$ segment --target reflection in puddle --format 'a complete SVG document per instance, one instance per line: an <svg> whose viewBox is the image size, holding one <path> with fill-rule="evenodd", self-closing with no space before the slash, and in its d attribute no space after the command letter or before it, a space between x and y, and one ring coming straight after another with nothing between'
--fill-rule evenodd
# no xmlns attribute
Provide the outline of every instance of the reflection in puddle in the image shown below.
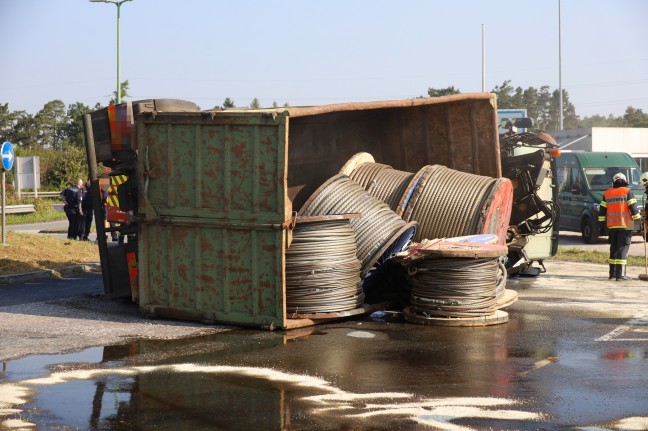
<svg viewBox="0 0 648 431"><path fill-rule="evenodd" d="M538 413L512 409L519 403L513 400L497 398L469 398L421 399L408 393L388 392L361 394L344 391L317 377L287 373L267 368L179 364L172 365L83 370L56 372L47 377L27 379L20 382L0 384L0 419L5 427L18 426L26 428L44 425L55 428L60 426L84 429L216 429L282 429L299 428L336 429L354 424L354 428L389 429L413 429L419 424L450 430L468 430L472 428L453 423L462 418L495 418L502 421L536 421L544 417ZM367 419L381 417L379 424ZM23 423L16 422L17 418L25 418Z"/></svg>

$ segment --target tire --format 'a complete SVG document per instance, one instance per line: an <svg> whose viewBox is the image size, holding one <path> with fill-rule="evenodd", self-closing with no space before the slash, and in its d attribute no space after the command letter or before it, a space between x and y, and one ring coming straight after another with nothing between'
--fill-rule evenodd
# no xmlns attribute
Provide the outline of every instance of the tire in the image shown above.
<svg viewBox="0 0 648 431"><path fill-rule="evenodd" d="M585 244L592 244L598 242L599 232L599 227L597 221L593 220L589 217L585 216L581 224L581 228L582 238Z"/></svg>

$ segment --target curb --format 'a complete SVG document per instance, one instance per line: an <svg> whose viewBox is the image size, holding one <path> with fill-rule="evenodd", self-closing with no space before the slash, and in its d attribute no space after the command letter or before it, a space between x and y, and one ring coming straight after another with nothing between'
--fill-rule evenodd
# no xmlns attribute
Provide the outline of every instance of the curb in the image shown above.
<svg viewBox="0 0 648 431"><path fill-rule="evenodd" d="M49 269L24 273L4 275L0 276L0 284L18 284L50 278L68 277L76 274L90 272L101 272L101 267L100 263L89 263L87 264L72 265L70 266L64 267L57 271Z"/></svg>

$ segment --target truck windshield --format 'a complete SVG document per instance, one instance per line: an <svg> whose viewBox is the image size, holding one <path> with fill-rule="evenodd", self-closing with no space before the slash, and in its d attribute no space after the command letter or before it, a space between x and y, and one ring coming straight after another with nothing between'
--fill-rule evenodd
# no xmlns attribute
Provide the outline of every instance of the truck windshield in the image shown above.
<svg viewBox="0 0 648 431"><path fill-rule="evenodd" d="M606 190L612 186L612 179L615 174L620 173L624 174L628 181L630 187L635 188L639 187L640 170L635 167L593 167L591 168L584 168L584 172L588 183L592 190Z"/></svg>

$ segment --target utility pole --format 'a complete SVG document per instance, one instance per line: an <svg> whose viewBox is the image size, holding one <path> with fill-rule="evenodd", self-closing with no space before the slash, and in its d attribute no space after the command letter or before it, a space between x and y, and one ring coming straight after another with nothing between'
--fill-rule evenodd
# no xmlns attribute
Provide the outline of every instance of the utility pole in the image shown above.
<svg viewBox="0 0 648 431"><path fill-rule="evenodd" d="M117 81L116 100L116 104L121 104L121 78L120 55L120 9L122 4L133 0L123 0L119 1L109 0L88 0L91 2L98 2L109 3L113 4L117 6Z"/></svg>
<svg viewBox="0 0 648 431"><path fill-rule="evenodd" d="M559 130L563 131L563 101L562 78L562 63L561 40L561 0L558 0L558 23L559 27L558 30L559 52Z"/></svg>

